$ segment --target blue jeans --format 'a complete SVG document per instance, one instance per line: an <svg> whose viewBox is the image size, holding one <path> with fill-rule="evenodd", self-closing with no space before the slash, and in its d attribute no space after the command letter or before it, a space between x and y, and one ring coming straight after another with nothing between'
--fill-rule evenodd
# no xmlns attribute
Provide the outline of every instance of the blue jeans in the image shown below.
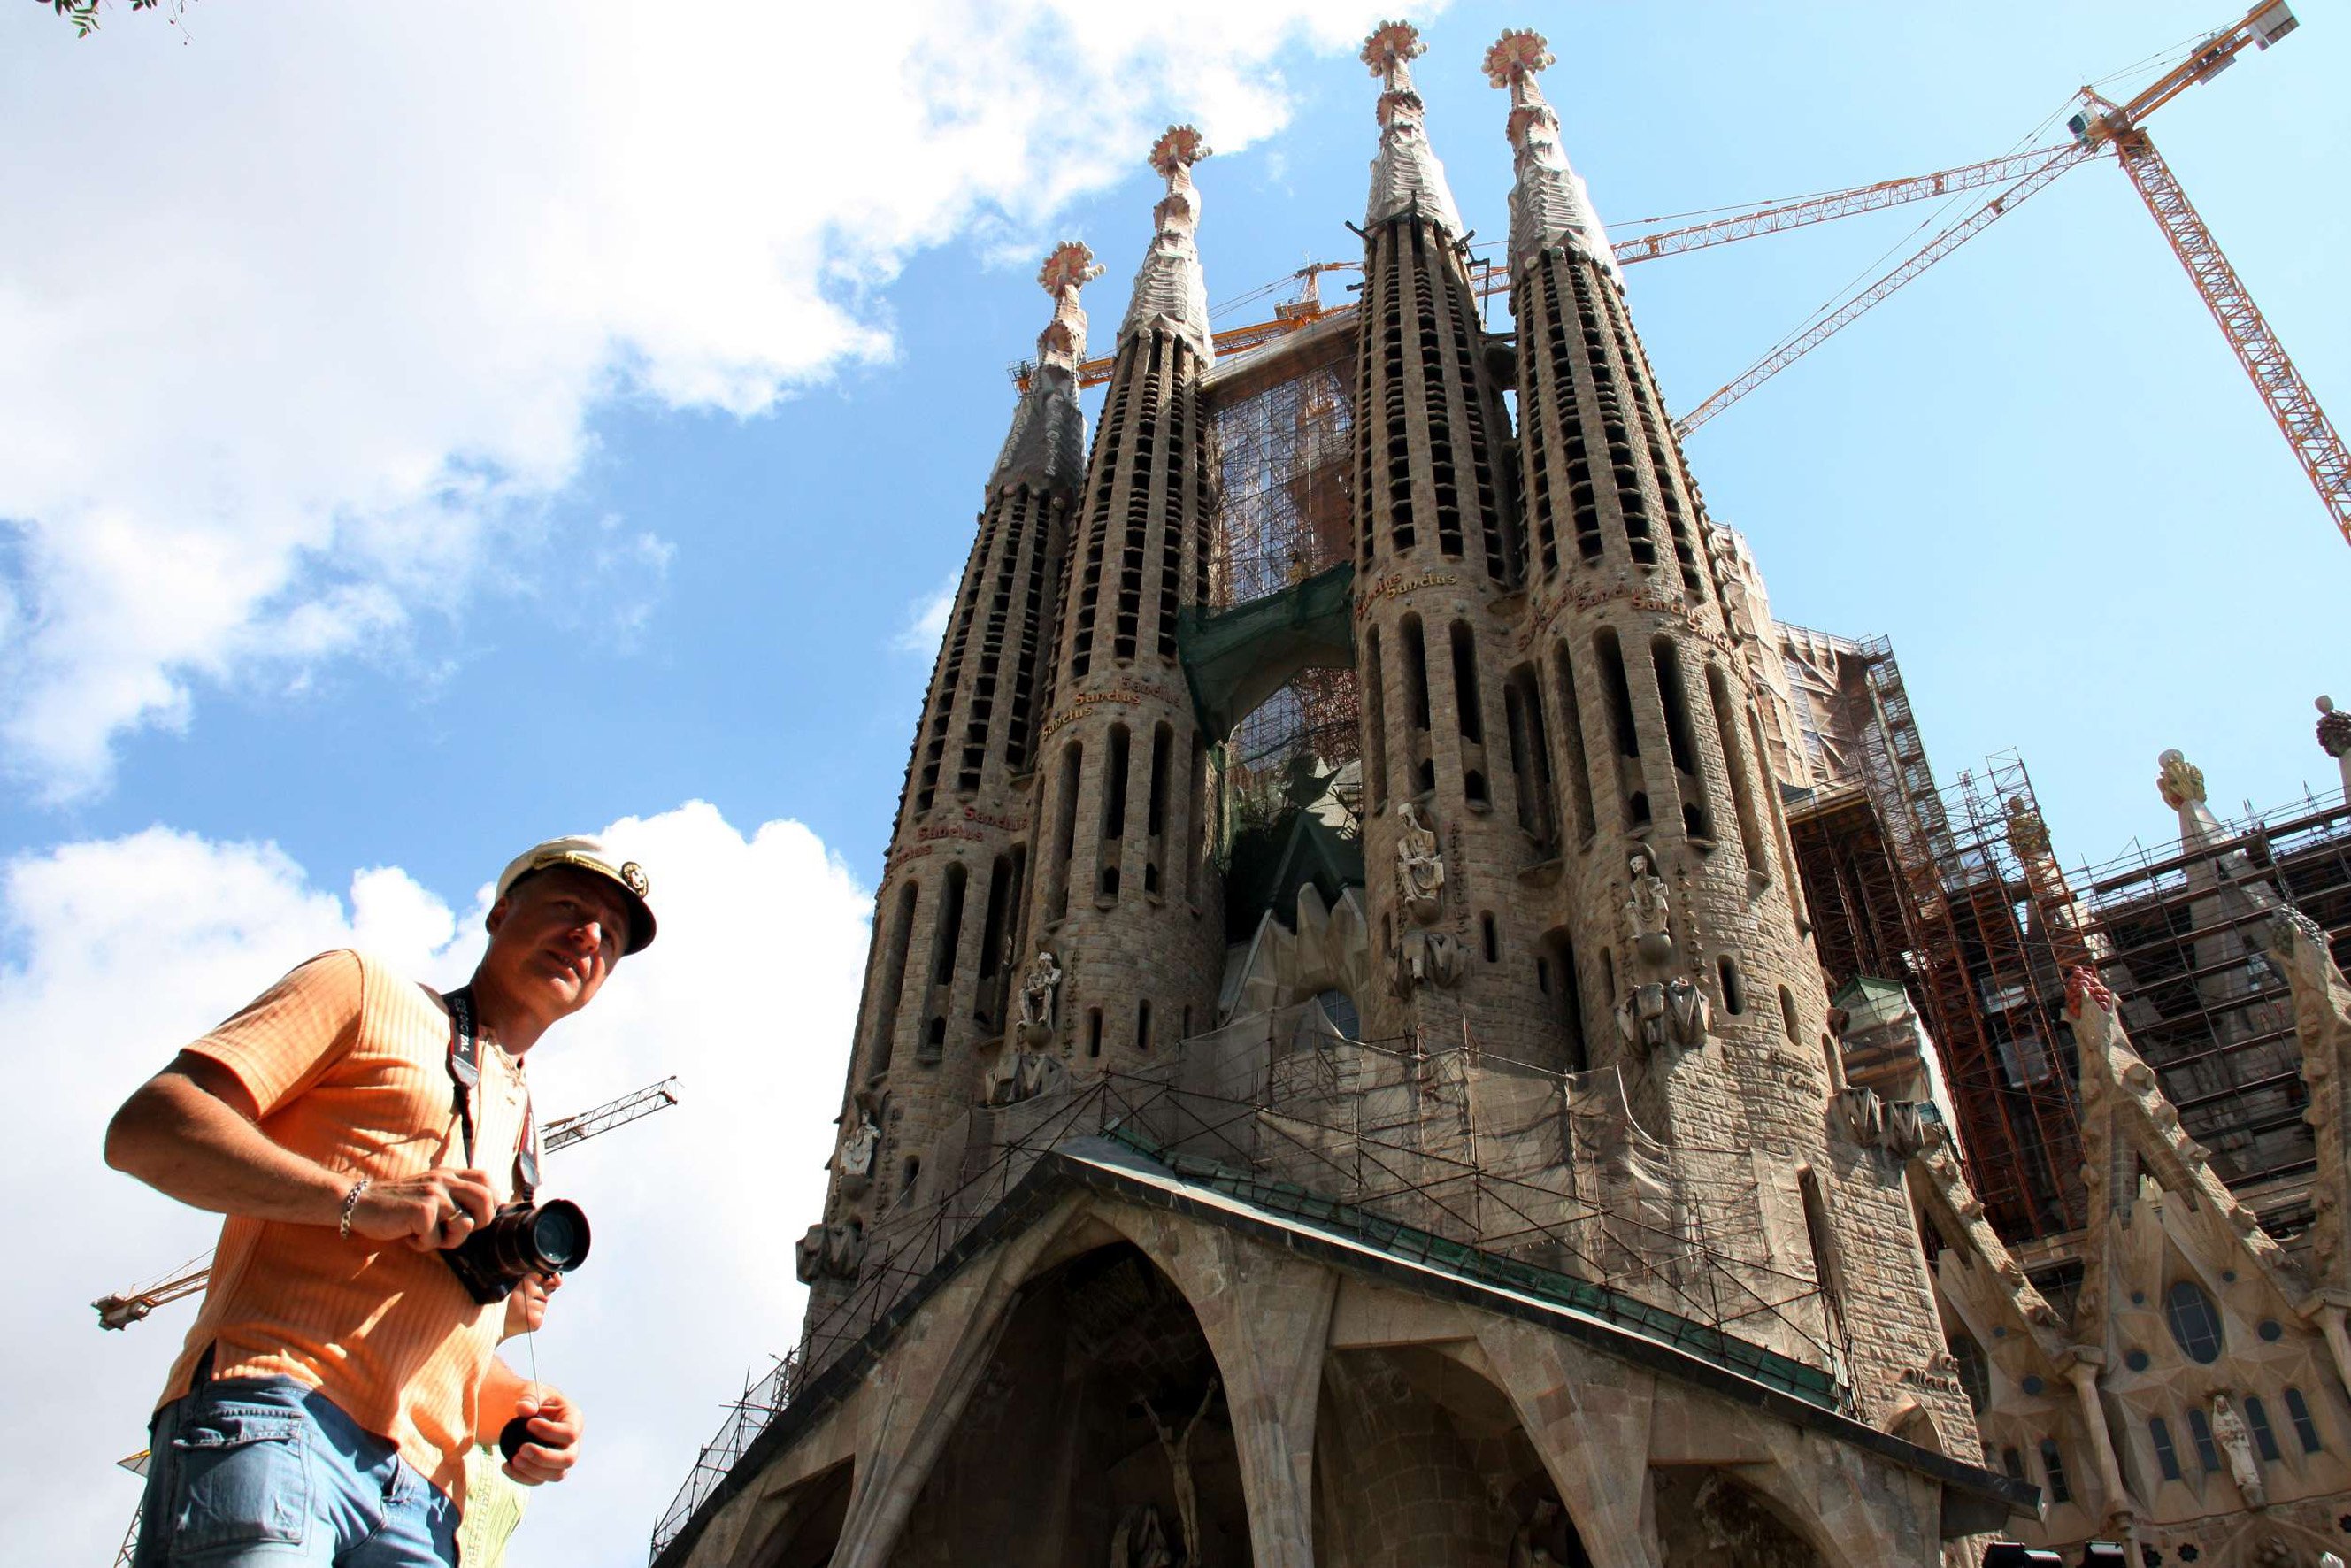
<svg viewBox="0 0 2351 1568"><path fill-rule="evenodd" d="M157 1411L151 1427L151 1460L135 1568L455 1568L458 1511L448 1499L399 1456L392 1443L364 1431L326 1397L290 1379L268 1377L212 1380Z"/></svg>

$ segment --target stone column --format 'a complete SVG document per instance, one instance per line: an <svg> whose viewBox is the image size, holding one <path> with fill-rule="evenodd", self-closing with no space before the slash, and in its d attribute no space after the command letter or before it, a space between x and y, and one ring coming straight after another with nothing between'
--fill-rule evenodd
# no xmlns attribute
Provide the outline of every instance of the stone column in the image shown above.
<svg viewBox="0 0 2351 1568"><path fill-rule="evenodd" d="M2137 1516L2137 1505L2125 1486L2097 1389L2099 1373L2105 1362L2105 1353L2098 1347L2084 1345L2072 1348L2072 1358L2064 1370L2073 1385L2096 1456L2105 1503L2105 1520L2110 1524L2119 1522L2127 1530Z"/></svg>

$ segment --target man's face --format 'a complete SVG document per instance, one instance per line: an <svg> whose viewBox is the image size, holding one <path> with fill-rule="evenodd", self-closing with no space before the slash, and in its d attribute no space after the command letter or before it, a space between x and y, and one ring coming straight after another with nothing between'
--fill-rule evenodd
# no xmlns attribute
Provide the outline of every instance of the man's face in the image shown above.
<svg viewBox="0 0 2351 1568"><path fill-rule="evenodd" d="M630 940L629 908L623 894L607 879L571 866L559 866L533 874L516 884L489 915L490 945L482 964L496 975L508 994L542 1010L550 1020L578 1010L592 998Z"/></svg>

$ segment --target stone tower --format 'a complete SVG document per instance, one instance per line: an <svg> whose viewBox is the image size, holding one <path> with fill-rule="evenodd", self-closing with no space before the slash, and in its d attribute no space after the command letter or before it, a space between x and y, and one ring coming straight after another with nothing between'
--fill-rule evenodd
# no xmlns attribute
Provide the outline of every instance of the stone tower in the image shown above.
<svg viewBox="0 0 2351 1568"><path fill-rule="evenodd" d="M1200 383L1213 362L1205 283L1195 238L1200 202L1189 171L1211 152L1191 126L1174 127L1158 140L1149 160L1167 185L1120 333L1098 433L1079 505L1052 650L1050 710L1040 737L1036 791L1039 870L1029 909L1027 948L1058 976L1050 1024L1035 1019L1026 1049L1052 1055L1076 1078L1173 1061L1181 1039L1207 1024L1219 964L1222 928L1202 824L1208 806L1207 744L1194 721L1177 654L1177 612L1206 593L1214 472Z"/></svg>
<svg viewBox="0 0 2351 1568"><path fill-rule="evenodd" d="M1410 25L1385 24L1361 55L1381 81L1359 309L1292 307L1295 333L1218 365L1197 247L1199 133L1173 128L1150 155L1165 185L1082 463L1084 247L1063 246L1041 276L1057 304L996 470L920 725L884 880L827 1211L799 1244L810 1307L798 1355L776 1375L775 1416L723 1477L704 1465L656 1542L656 1568L1278 1565L1281 1568L1563 1563L1593 1568L1925 1564L2033 1500L2030 1485L1989 1472L1937 1319L1904 1162L1938 1144L1916 1110L1844 1083L1757 713L1759 580L1709 528L1627 312L1612 258L1538 86L1542 38L1505 34L1485 66L1511 97L1509 267L1517 337L1486 331L1464 224L1427 137ZM1305 739L1275 769L1247 728L1288 689ZM1970 1204L1949 1159L1929 1187L1957 1231ZM1353 676L1361 764L1343 757L1343 701Z"/></svg>
<svg viewBox="0 0 2351 1568"><path fill-rule="evenodd" d="M1819 1334L1840 1353L1866 1403L1935 1411L1946 1427L1965 1425L1946 1363L1900 1170L1841 1147L1875 1126L1868 1091L1845 1092L1750 677L1707 541L1708 525L1628 311L1614 260L1537 80L1552 58L1540 34L1511 32L1488 51L1487 76L1512 99L1507 131L1516 157L1508 252L1518 351L1520 444L1529 548L1526 595L1511 641L1524 663L1510 674L1534 731L1555 737L1562 847L1544 915L1554 977L1593 1069L1614 1069L1631 1118L1667 1149L1695 1247L1742 1260L1743 1287L1763 1300L1792 1275L1818 1284ZM1799 1338L1754 1328L1800 1355Z"/></svg>
<svg viewBox="0 0 2351 1568"><path fill-rule="evenodd" d="M1547 1011L1531 965L1502 961L1503 933L1522 943L1523 872L1550 855L1549 809L1510 758L1528 756L1519 697L1503 685L1519 561L1505 463L1507 420L1484 354L1485 340L1460 219L1427 135L1408 62L1425 49L1410 25L1392 22L1372 35L1361 57L1384 80L1365 224L1364 317L1357 340L1355 646L1363 710L1364 843L1375 954L1387 970L1387 997L1365 999L1375 1036L1475 1037L1499 1054L1549 1066L1579 1063L1577 1044Z"/></svg>
<svg viewBox="0 0 2351 1568"><path fill-rule="evenodd" d="M1039 281L1054 299L1054 317L1039 339L1037 361L994 469L923 709L881 888L827 1219L840 1248L862 1248L862 1231L919 1194L923 1159L972 1102L984 1044L1004 1034L1012 992L1015 929L1024 908L1030 847L1027 784L1040 749L1049 673L1046 643L1052 633L1073 502L1085 478L1085 427L1076 385L1088 328L1078 293L1100 271L1083 244L1064 243L1045 262Z"/></svg>

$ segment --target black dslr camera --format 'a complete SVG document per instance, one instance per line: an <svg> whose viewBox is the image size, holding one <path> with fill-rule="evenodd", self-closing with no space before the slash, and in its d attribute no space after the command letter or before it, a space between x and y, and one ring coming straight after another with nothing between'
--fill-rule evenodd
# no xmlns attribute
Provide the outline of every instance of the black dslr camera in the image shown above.
<svg viewBox="0 0 2351 1568"><path fill-rule="evenodd" d="M568 1272L579 1267L590 1252L590 1232L582 1209L568 1200L555 1199L540 1205L520 1200L501 1207L461 1245L441 1254L476 1303L486 1305L503 1301L521 1281L529 1275Z"/></svg>

